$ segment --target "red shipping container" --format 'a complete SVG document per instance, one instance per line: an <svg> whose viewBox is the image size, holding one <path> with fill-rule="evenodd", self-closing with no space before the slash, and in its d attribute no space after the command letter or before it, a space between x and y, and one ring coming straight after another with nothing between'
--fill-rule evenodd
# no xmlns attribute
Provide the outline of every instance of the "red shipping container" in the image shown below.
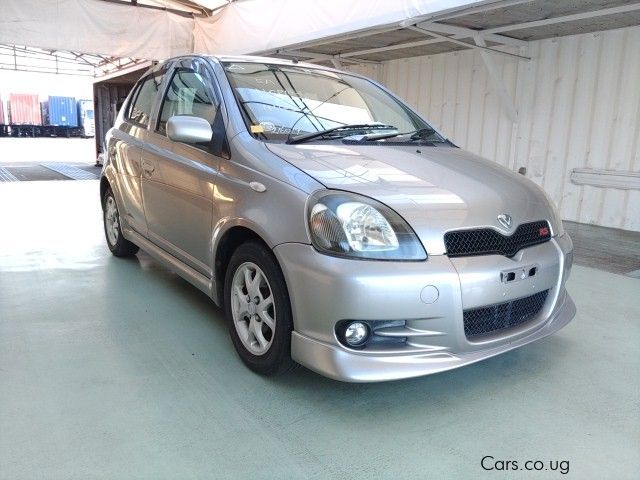
<svg viewBox="0 0 640 480"><path fill-rule="evenodd" d="M41 109L38 95L26 94L15 94L11 93L9 99L10 124L23 125L42 125Z"/></svg>

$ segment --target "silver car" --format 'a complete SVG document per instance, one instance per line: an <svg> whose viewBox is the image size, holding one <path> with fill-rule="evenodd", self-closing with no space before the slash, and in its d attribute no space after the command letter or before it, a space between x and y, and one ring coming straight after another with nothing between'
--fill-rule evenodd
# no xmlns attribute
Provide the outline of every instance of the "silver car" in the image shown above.
<svg viewBox="0 0 640 480"><path fill-rule="evenodd" d="M171 59L151 68L134 87L106 138L107 153L100 184L107 244L115 256L133 255L141 248L204 292L224 309L233 343L242 361L253 371L267 375L281 372L298 363L334 379L357 382L391 380L441 372L491 357L547 336L565 326L575 315L575 306L564 287L572 265L572 242L547 195L532 181L459 148L386 89L365 77L318 66L268 58L194 55Z"/></svg>

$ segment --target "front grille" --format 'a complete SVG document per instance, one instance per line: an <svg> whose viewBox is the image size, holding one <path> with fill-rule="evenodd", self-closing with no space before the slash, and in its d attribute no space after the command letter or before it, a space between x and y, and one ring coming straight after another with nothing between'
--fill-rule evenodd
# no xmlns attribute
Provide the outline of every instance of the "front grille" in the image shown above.
<svg viewBox="0 0 640 480"><path fill-rule="evenodd" d="M471 338L486 335L509 328L515 327L521 325L534 318L541 310L546 300L549 290L545 290L530 296L499 304L489 306L466 310L463 313L464 328L466 337Z"/></svg>
<svg viewBox="0 0 640 480"><path fill-rule="evenodd" d="M505 236L490 228L462 230L448 232L444 235L444 239L447 256L454 257L497 254L511 257L524 248L548 241L551 237L548 221L537 221L519 225L511 236Z"/></svg>

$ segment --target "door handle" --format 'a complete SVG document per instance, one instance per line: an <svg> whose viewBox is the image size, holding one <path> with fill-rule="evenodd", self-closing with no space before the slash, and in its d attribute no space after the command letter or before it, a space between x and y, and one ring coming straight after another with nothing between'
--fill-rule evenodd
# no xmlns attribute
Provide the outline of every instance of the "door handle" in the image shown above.
<svg viewBox="0 0 640 480"><path fill-rule="evenodd" d="M155 167L152 163L145 160L143 160L142 163L142 169L147 176L149 176L154 172L155 168Z"/></svg>

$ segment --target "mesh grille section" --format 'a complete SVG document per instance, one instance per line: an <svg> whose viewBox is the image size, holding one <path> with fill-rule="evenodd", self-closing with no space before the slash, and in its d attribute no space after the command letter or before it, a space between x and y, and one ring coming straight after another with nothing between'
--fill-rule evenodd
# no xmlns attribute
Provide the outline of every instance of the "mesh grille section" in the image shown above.
<svg viewBox="0 0 640 480"><path fill-rule="evenodd" d="M545 290L534 295L503 303L490 306L466 310L463 312L463 316L465 335L469 338L485 335L509 328L515 327L521 325L534 318L541 310L547 298L549 290Z"/></svg>
<svg viewBox="0 0 640 480"><path fill-rule="evenodd" d="M521 249L548 241L551 237L548 221L537 221L520 225L511 236L505 236L492 229L486 228L482 229L462 230L447 232L444 236L445 245L448 256L453 257L496 254L512 257Z"/></svg>

